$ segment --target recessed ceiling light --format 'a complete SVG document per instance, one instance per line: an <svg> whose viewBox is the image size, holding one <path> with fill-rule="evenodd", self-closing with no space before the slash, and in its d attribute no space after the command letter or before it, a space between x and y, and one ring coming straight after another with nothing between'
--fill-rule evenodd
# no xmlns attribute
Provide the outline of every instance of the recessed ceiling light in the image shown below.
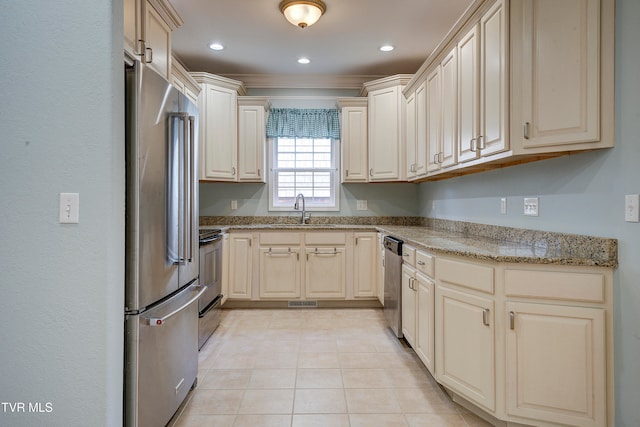
<svg viewBox="0 0 640 427"><path fill-rule="evenodd" d="M213 50L219 51L224 49L224 46L222 44L218 43L213 43L209 45L209 48Z"/></svg>
<svg viewBox="0 0 640 427"><path fill-rule="evenodd" d="M387 52L394 50L395 47L392 45L384 45L379 48L380 51Z"/></svg>
<svg viewBox="0 0 640 427"><path fill-rule="evenodd" d="M297 62L300 64L309 64L311 62L310 59L303 57L301 58L299 58Z"/></svg>

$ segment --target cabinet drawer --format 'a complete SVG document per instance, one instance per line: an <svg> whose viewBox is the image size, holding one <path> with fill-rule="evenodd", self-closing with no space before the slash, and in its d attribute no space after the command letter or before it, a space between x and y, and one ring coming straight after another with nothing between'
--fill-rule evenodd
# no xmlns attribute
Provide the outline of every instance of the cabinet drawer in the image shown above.
<svg viewBox="0 0 640 427"><path fill-rule="evenodd" d="M435 256L429 253L418 250L415 255L416 265L417 270L428 276L432 278L434 277L435 263Z"/></svg>
<svg viewBox="0 0 640 427"><path fill-rule="evenodd" d="M494 293L494 268L490 266L448 259L436 258L436 267L438 274L438 281L440 281L492 294Z"/></svg>
<svg viewBox="0 0 640 427"><path fill-rule="evenodd" d="M343 232L306 232L305 235L305 243L308 245L346 245L346 234Z"/></svg>
<svg viewBox="0 0 640 427"><path fill-rule="evenodd" d="M415 267L416 253L416 249L412 247L407 245L403 245L402 248L402 253L403 263L405 263Z"/></svg>
<svg viewBox="0 0 640 427"><path fill-rule="evenodd" d="M260 232L260 244L292 244L299 245L301 242L301 233L293 232Z"/></svg>
<svg viewBox="0 0 640 427"><path fill-rule="evenodd" d="M595 303L603 303L605 299L605 278L603 274L595 273L560 272L524 270L505 270L505 292L507 297L520 297L561 300L594 302Z"/></svg>

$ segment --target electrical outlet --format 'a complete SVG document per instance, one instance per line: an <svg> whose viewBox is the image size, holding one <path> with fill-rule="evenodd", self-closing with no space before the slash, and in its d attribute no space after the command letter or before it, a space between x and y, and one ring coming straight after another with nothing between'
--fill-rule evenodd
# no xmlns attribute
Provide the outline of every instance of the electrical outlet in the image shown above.
<svg viewBox="0 0 640 427"><path fill-rule="evenodd" d="M357 200L357 204L356 209L359 211L365 211L368 209L367 204L367 200Z"/></svg>
<svg viewBox="0 0 640 427"><path fill-rule="evenodd" d="M506 214L507 212L507 199L503 197L503 198L500 199L500 210L501 214Z"/></svg>
<svg viewBox="0 0 640 427"><path fill-rule="evenodd" d="M538 198L536 197L534 198L524 198L524 215L529 216L538 216L539 208L538 202Z"/></svg>
<svg viewBox="0 0 640 427"><path fill-rule="evenodd" d="M231 210L236 210L238 208L238 204L237 200L231 200Z"/></svg>

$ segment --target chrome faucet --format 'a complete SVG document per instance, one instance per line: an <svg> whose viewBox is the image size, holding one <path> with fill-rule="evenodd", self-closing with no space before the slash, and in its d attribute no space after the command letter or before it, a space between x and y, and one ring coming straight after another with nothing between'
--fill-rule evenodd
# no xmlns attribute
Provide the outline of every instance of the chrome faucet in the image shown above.
<svg viewBox="0 0 640 427"><path fill-rule="evenodd" d="M296 196L295 200L294 207L295 210L299 210L299 200L302 199L302 209L301 224L305 224L306 219L305 216L306 216L305 211L305 201L304 196L301 192Z"/></svg>

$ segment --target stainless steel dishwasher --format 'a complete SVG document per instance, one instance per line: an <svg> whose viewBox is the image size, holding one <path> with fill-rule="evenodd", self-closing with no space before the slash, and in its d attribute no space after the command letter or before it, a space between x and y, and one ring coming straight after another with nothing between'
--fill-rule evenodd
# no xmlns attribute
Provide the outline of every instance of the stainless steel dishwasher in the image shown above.
<svg viewBox="0 0 640 427"><path fill-rule="evenodd" d="M401 320L402 318L401 305L402 297L401 292L402 288L401 284L402 280L402 249L403 241L390 236L385 236L383 242L385 250L384 267L384 312L389 326L398 338L403 337Z"/></svg>

